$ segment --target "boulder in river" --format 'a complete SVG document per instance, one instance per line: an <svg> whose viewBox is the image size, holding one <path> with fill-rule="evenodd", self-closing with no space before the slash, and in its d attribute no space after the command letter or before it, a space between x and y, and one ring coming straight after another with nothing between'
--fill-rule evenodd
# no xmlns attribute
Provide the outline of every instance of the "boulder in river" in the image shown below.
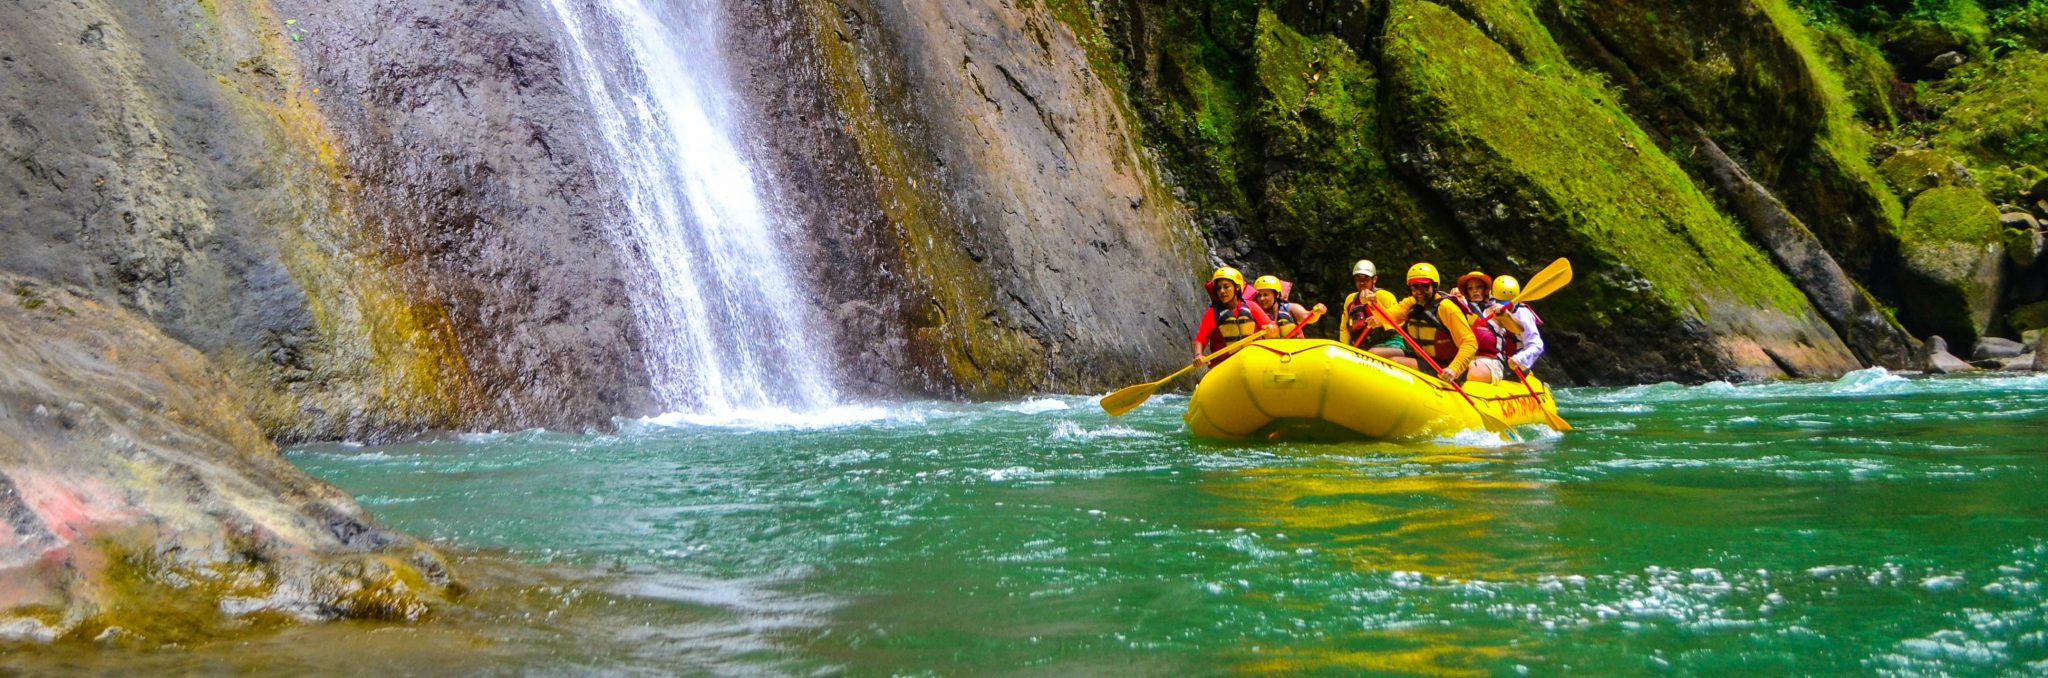
<svg viewBox="0 0 2048 678"><path fill-rule="evenodd" d="M2021 342L1998 337L1985 337L1978 342L1972 352L1972 359L1976 360L2009 358L2018 356L2025 352L2026 348Z"/></svg>
<svg viewBox="0 0 2048 678"><path fill-rule="evenodd" d="M419 619L456 586L442 557L416 541L376 524L348 495L303 473L283 459L246 412L242 395L208 359L129 312L26 277L0 274L0 641L113 638L140 645L188 643L264 620Z"/></svg>
<svg viewBox="0 0 2048 678"><path fill-rule="evenodd" d="M1975 371L1975 367L1948 352L1946 340L1939 336L1933 336L1923 343L1918 357L1920 366L1923 371L1935 374L1942 374Z"/></svg>

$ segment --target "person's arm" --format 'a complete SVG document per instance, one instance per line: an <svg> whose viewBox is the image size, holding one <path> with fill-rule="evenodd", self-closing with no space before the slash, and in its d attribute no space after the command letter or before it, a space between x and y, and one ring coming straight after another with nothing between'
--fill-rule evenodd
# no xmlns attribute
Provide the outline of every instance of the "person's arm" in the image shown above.
<svg viewBox="0 0 2048 678"><path fill-rule="evenodd" d="M1299 304L1290 304L1289 313L1297 320L1293 329L1286 338L1297 338L1304 337L1307 326L1316 320L1327 308L1319 303L1314 311Z"/></svg>
<svg viewBox="0 0 2048 678"><path fill-rule="evenodd" d="M1406 323L1412 308L1417 302L1413 296L1402 299L1391 308L1385 309L1386 320L1381 321L1392 326L1399 326Z"/></svg>
<svg viewBox="0 0 2048 678"><path fill-rule="evenodd" d="M1214 313L1204 312L1202 322L1194 339L1194 356L1196 361L1206 361L1209 341L1210 337L1217 329Z"/></svg>
<svg viewBox="0 0 2048 678"><path fill-rule="evenodd" d="M1518 366L1526 373L1541 356L1546 348L1533 312L1525 307L1517 310L1514 315L1524 330L1516 335L1522 346L1511 359Z"/></svg>
<svg viewBox="0 0 2048 678"><path fill-rule="evenodd" d="M1442 366L1452 379L1462 378L1471 360L1477 355L1477 341L1474 332L1471 318L1464 313L1454 301L1442 300L1439 304L1439 317L1444 323L1457 347L1457 352L1450 363Z"/></svg>

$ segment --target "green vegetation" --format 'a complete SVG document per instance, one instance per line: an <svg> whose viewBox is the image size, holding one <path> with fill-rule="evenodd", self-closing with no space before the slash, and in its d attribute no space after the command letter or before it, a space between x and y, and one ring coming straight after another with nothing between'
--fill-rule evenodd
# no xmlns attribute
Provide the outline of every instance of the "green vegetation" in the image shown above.
<svg viewBox="0 0 2048 678"><path fill-rule="evenodd" d="M1941 125L1932 138L1940 147L1956 149L1973 169L2048 165L2048 54L2022 50L1988 63L1966 69L1929 90L1928 101L1942 110Z"/></svg>
<svg viewBox="0 0 2048 678"><path fill-rule="evenodd" d="M1962 185L1967 181L1967 171L1947 154L1930 150L1903 150L1886 159L1878 168L1883 177L1900 196L1909 200L1923 191L1937 187Z"/></svg>
<svg viewBox="0 0 2048 678"><path fill-rule="evenodd" d="M1910 242L1943 241L1977 244L1996 242L2000 236L1997 210L1980 192L1972 187L1944 186L1925 191L1914 199L1900 230L1901 239Z"/></svg>
<svg viewBox="0 0 2048 678"><path fill-rule="evenodd" d="M1808 312L1804 298L1709 200L1683 171L1642 132L1605 91L1590 90L1582 80L1548 77L1516 62L1513 56L1449 10L1428 2L1397 3L1386 32L1385 62L1404 107L1416 112L1425 133L1459 175L1479 187L1512 188L1516 198L1503 202L1527 206L1532 218L1563 229L1585 245L1640 274L1652 292L1673 308L1698 307L1701 298L1763 306L1799 315Z"/></svg>
<svg viewBox="0 0 2048 678"><path fill-rule="evenodd" d="M2017 308L2010 312L2007 317L2008 324L2017 332L2048 328L2048 301L2042 301Z"/></svg>

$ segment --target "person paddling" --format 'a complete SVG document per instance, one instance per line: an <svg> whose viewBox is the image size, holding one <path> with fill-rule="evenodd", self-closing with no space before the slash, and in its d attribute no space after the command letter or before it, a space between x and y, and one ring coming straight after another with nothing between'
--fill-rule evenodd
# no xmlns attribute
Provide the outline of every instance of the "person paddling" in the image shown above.
<svg viewBox="0 0 2048 678"><path fill-rule="evenodd" d="M1511 276L1503 275L1495 280L1492 296L1498 303L1485 312L1502 328L1502 355L1508 356L1506 360L1525 376L1545 351L1545 344L1540 331L1541 319L1529 305L1516 301L1521 289L1519 281Z"/></svg>
<svg viewBox="0 0 2048 678"><path fill-rule="evenodd" d="M1340 327L1340 341L1357 348L1368 349L1380 346L1399 351L1403 343L1399 336L1387 328L1370 310L1370 305L1377 305L1383 312L1391 309L1398 303L1392 292L1377 288L1377 273L1373 261L1361 259L1353 264L1353 278L1357 291L1347 296L1343 307L1344 319Z"/></svg>
<svg viewBox="0 0 2048 678"><path fill-rule="evenodd" d="M1227 266L1216 269L1206 287L1210 295L1211 304L1205 313L1194 342L1194 356L1196 361L1210 365L1219 364L1231 356L1223 355L1210 362L1209 355L1253 333L1264 332L1269 338L1279 335L1274 322L1258 305L1244 301L1242 294L1245 279L1237 269Z"/></svg>
<svg viewBox="0 0 2048 678"><path fill-rule="evenodd" d="M1466 380L1491 383L1506 378L1506 370L1502 362L1504 351L1502 338L1506 333L1494 320L1489 312L1496 303L1491 295L1494 280L1481 271L1473 271L1458 278L1458 287L1469 307L1480 312L1475 315L1472 327L1477 349L1469 368Z"/></svg>
<svg viewBox="0 0 2048 678"><path fill-rule="evenodd" d="M1258 305L1274 322L1280 338L1296 338L1301 336L1312 319L1324 312L1325 308L1321 303L1313 310L1287 300L1287 285L1275 276L1268 275L1257 278L1253 283L1254 299Z"/></svg>
<svg viewBox="0 0 2048 678"><path fill-rule="evenodd" d="M1414 343L1397 350L1384 347L1374 348L1372 352L1415 369L1425 363L1418 358L1426 353L1443 369L1438 377L1454 382L1461 378L1477 351L1477 343L1472 333L1472 316L1463 300L1440 290L1440 274L1431 263L1417 263L1408 270L1407 281L1411 293L1387 313L1389 322L1401 326Z"/></svg>

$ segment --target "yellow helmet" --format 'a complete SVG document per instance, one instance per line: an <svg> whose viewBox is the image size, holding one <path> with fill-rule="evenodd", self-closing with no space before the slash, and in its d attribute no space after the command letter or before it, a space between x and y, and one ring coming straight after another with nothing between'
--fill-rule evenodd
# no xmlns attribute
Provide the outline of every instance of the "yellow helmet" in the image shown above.
<svg viewBox="0 0 2048 678"><path fill-rule="evenodd" d="M1519 295L1520 289L1519 281L1512 276L1502 275L1494 280L1492 295L1494 299L1506 302L1511 302Z"/></svg>
<svg viewBox="0 0 2048 678"><path fill-rule="evenodd" d="M1217 269L1212 275L1210 282L1218 280L1229 280L1233 282L1241 288L1245 285L1243 276L1239 270L1226 266Z"/></svg>
<svg viewBox="0 0 2048 678"><path fill-rule="evenodd" d="M1282 282L1276 276L1268 275L1258 277L1251 286L1256 290L1267 290L1272 291L1277 295L1284 293Z"/></svg>
<svg viewBox="0 0 2048 678"><path fill-rule="evenodd" d="M1358 276L1377 277L1376 266L1369 260L1362 259L1355 262L1351 275Z"/></svg>
<svg viewBox="0 0 2048 678"><path fill-rule="evenodd" d="M1413 283L1419 280L1425 280L1436 285L1441 285L1441 279L1436 267L1428 263L1416 263L1408 270L1407 277L1408 282Z"/></svg>

